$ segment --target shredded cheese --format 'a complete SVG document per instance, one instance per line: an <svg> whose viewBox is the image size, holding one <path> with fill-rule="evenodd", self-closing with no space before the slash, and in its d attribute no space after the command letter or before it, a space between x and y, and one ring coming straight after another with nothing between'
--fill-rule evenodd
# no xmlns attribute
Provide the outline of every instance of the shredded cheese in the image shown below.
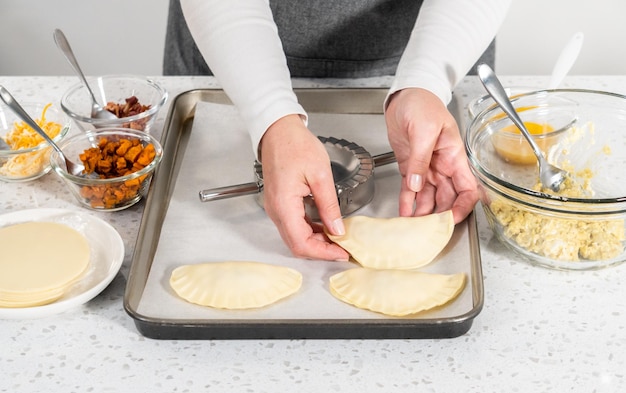
<svg viewBox="0 0 626 393"><path fill-rule="evenodd" d="M50 151L50 147L43 149L10 157L6 161L0 168L0 175L17 178L33 176L41 172L47 163L48 155ZM6 142L12 150L19 150L33 148L44 142L44 138L24 122L15 122L12 129L6 134L4 138ZM43 109L41 118L34 120L50 138L55 138L62 131L62 125L53 121L47 121L46 117L46 113L52 104L48 103Z"/></svg>
<svg viewBox="0 0 626 393"><path fill-rule="evenodd" d="M624 219L584 219L580 216L569 218L554 217L528 209L519 204L500 198L493 198L489 207L495 219L502 227L503 234L521 247L532 253L560 261L605 260L616 258L624 252L626 237L626 223ZM558 194L565 197L578 198L589 197L595 195L590 182L595 173L589 168L575 169L573 163L566 159L559 163L560 167L575 176L567 177ZM573 127L567 133L567 143L571 145L575 142L585 143L582 139L587 131L593 136L594 126L590 123L587 128ZM533 190L552 193L552 191L543 187L538 181ZM606 145L601 148L601 153L611 155L610 146Z"/></svg>
<svg viewBox="0 0 626 393"><path fill-rule="evenodd" d="M35 147L44 141L44 138L37 133L34 129L29 126L24 122L15 122L12 130L7 133L5 140L12 150L17 150ZM45 116L47 111L52 104L48 103L44 108L40 119L34 120L51 139L57 136L61 130L62 126L55 122L47 122Z"/></svg>

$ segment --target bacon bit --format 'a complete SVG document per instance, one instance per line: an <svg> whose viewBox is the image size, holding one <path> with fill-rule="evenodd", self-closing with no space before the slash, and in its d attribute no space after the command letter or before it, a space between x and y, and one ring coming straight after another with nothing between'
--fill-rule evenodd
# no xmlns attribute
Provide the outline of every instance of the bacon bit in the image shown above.
<svg viewBox="0 0 626 393"><path fill-rule="evenodd" d="M124 103L107 102L105 109L112 113L117 117L121 119L137 115L150 109L152 105L142 105L135 95L125 99ZM123 123L122 127L139 130L143 130L148 119L141 119L131 122Z"/></svg>

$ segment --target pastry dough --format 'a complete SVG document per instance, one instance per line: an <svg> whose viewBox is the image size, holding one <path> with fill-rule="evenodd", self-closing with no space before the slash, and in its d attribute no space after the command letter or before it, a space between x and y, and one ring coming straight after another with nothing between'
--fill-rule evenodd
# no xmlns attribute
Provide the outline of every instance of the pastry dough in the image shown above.
<svg viewBox="0 0 626 393"><path fill-rule="evenodd" d="M182 298L192 303L216 308L229 309L244 309L264 307L297 292L302 285L302 275L296 270L286 267L256 262L240 261L219 262L180 266L173 271L170 278L170 284L173 290Z"/></svg>
<svg viewBox="0 0 626 393"><path fill-rule="evenodd" d="M27 222L0 228L0 249L2 253L0 260L0 307L24 307L41 305L53 302L61 297L67 290L88 268L90 257L90 249L88 241L81 233L66 225L53 222Z"/></svg>
<svg viewBox="0 0 626 393"><path fill-rule="evenodd" d="M330 279L330 291L337 298L351 305L361 308L392 316L403 316L413 314L445 304L457 296L465 286L465 273L460 273L449 275L425 273L411 270L382 270L363 268L354 268L334 275Z"/></svg>
<svg viewBox="0 0 626 393"><path fill-rule="evenodd" d="M412 269L421 267L431 262L445 247L449 241L454 230L454 221L452 211L448 211L417 217L376 218L363 216L354 216L344 219L345 235L339 236L327 234L329 238L349 252L354 259L364 267L379 269Z"/></svg>

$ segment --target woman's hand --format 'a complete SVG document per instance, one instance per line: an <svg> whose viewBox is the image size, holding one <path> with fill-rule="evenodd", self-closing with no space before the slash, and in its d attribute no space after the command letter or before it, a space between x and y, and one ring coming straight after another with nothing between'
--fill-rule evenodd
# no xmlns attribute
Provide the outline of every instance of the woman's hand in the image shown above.
<svg viewBox="0 0 626 393"><path fill-rule="evenodd" d="M323 223L333 234L341 235L344 231L328 154L320 140L308 130L299 115L289 115L280 119L270 126L262 138L260 151L263 168L264 190L264 208L276 226L283 240L295 256L314 259L337 260L348 260L349 255L345 250L330 241L324 234L322 225L311 222L305 214L303 199L312 194Z"/></svg>
<svg viewBox="0 0 626 393"><path fill-rule="evenodd" d="M456 121L439 98L427 90L416 88L409 88L397 92L390 97L385 116L390 144L395 153L402 178L402 183L399 198L399 215L404 216L417 216L452 209L456 224L461 221L472 211L478 199L477 182L470 169L464 146Z"/></svg>

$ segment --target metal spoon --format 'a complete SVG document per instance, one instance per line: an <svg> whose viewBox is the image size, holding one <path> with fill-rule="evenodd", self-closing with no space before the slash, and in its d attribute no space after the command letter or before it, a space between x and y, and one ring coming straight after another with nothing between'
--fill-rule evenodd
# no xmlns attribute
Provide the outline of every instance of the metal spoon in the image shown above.
<svg viewBox="0 0 626 393"><path fill-rule="evenodd" d="M538 160L540 180L543 186L557 192L559 191L562 184L568 175L565 171L550 164L545 158L542 152L529 133L509 99L502 85L491 68L486 64L480 64L477 68L478 75L482 83L489 94L520 130L530 145Z"/></svg>
<svg viewBox="0 0 626 393"><path fill-rule="evenodd" d="M0 86L0 97L4 103L8 106L26 123L38 133L57 151L59 155L65 162L67 172L73 175L78 176L82 175L85 168L82 164L76 164L67 159L60 148L56 144L40 127L28 114L6 89L2 86Z"/></svg>
<svg viewBox="0 0 626 393"><path fill-rule="evenodd" d="M91 117L98 119L117 119L116 115L103 108L98 102L83 73L74 55L69 43L64 34L60 29L55 29L53 34L56 45L60 49L87 89L91 97L92 101Z"/></svg>
<svg viewBox="0 0 626 393"><path fill-rule="evenodd" d="M8 145L4 139L5 138L0 137L0 151L3 150L12 150L10 146Z"/></svg>

